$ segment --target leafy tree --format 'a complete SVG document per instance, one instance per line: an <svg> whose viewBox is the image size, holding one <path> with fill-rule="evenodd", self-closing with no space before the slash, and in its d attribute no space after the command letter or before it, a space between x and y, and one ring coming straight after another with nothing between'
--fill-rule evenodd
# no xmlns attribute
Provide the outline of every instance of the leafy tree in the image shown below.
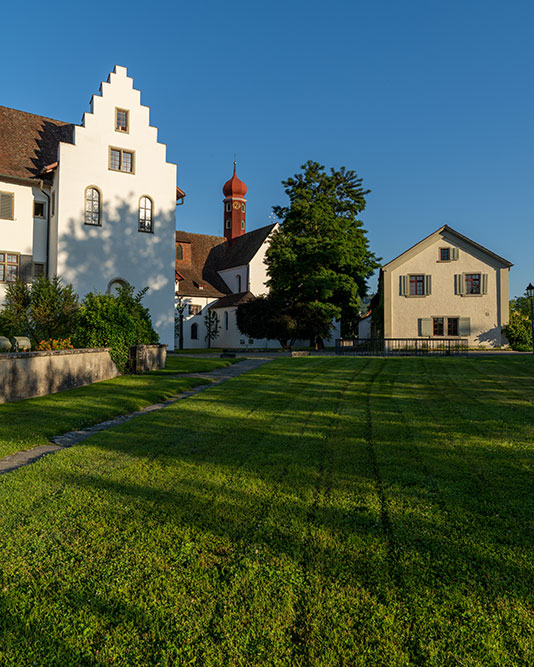
<svg viewBox="0 0 534 667"><path fill-rule="evenodd" d="M300 167L303 171L282 182L289 199L289 206L272 208L282 224L280 230L275 233L266 255L270 289L289 307L304 305L314 327L313 338L323 337L326 326L334 318L357 319L359 298L367 292L367 280L379 265L378 260L370 250L366 232L357 216L364 210L369 192L362 187L362 181L355 172L342 167L338 170L332 169L328 172L317 162L309 161Z"/></svg>
<svg viewBox="0 0 534 667"><path fill-rule="evenodd" d="M244 335L258 339L266 338L272 340L278 340L284 349L290 350L298 339L309 338L315 331L319 331L320 335L327 336L330 328L330 321L326 322L322 330L318 329L318 325L314 318L314 312L305 304L287 305L278 295L274 294L257 297L239 305L236 312L236 320L238 328Z"/></svg>
<svg viewBox="0 0 534 667"><path fill-rule="evenodd" d="M31 325L29 318L29 311L31 300L31 291L29 285L19 279L17 281L8 285L5 297L4 307L1 313L0 321L2 329L1 334L10 337L16 335L32 336Z"/></svg>
<svg viewBox="0 0 534 667"><path fill-rule="evenodd" d="M531 309L528 296L525 294L524 296L515 298L510 301L510 315L509 324L503 327L503 332L506 336L513 350L522 351L528 351L532 350L532 334Z"/></svg>
<svg viewBox="0 0 534 667"><path fill-rule="evenodd" d="M29 311L29 319L32 324L33 336L37 341L70 337L75 329L79 307L78 297L71 284L64 285L58 276L50 278L44 274L34 279L31 289L31 299Z"/></svg>
<svg viewBox="0 0 534 667"><path fill-rule="evenodd" d="M64 285L58 276L50 277L43 275L35 278L31 286L19 280L8 286L3 314L3 318L10 330L11 335L24 334L32 338L35 343L45 340L69 337L75 329L79 305L78 298L71 284Z"/></svg>
<svg viewBox="0 0 534 667"><path fill-rule="evenodd" d="M206 331L205 340L207 343L209 348L211 347L211 343L218 335L220 328L219 318L217 312L214 310L208 309L204 317L204 322Z"/></svg>
<svg viewBox="0 0 534 667"><path fill-rule="evenodd" d="M139 344L153 344L158 342L158 336L153 328L149 310L143 306L141 302L148 289L146 287L135 294L133 286L127 284L119 288L116 295L106 294L88 293L83 300L79 313L79 324L72 341L76 347L110 347L113 360L122 373L128 368L129 350L131 346Z"/></svg>

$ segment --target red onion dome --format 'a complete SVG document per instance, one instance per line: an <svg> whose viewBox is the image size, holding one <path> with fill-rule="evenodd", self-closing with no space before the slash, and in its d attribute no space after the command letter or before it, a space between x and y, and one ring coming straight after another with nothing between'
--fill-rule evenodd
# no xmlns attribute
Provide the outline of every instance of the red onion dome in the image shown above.
<svg viewBox="0 0 534 667"><path fill-rule="evenodd" d="M236 174L236 162L234 162L234 172L232 178L225 183L223 187L223 193L225 197L244 197L247 192L247 188L246 184L239 179Z"/></svg>

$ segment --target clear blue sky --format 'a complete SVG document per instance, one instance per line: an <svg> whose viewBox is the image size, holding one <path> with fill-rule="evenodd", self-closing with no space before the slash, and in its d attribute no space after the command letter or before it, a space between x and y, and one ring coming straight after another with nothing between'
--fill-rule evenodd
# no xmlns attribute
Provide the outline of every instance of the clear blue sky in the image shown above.
<svg viewBox="0 0 534 667"><path fill-rule="evenodd" d="M455 0L314 1L304 0L169 2L30 2L4 6L1 54L2 67L0 104L76 123L115 64L127 66L167 149L168 160L178 163L179 184L188 194L185 205L177 209L179 229L222 235L222 185L231 174L234 151L238 157L238 175L248 184L248 230L268 223L272 205L286 202L280 181L298 170L303 161L314 159L329 167L344 165L357 171L372 192L363 218L374 251L386 262L445 223L513 262L510 296L522 293L529 280L534 281L534 61L534 5L531 1Z"/></svg>

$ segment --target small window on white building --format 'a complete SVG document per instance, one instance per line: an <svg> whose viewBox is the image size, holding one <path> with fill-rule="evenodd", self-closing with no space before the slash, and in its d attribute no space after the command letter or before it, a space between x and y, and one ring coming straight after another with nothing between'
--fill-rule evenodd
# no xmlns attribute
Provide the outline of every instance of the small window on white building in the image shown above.
<svg viewBox="0 0 534 667"><path fill-rule="evenodd" d="M109 155L109 170L118 171L129 173L134 173L134 153L130 151L126 151L118 148L110 148Z"/></svg>
<svg viewBox="0 0 534 667"><path fill-rule="evenodd" d="M85 189L85 224L87 225L100 226L101 222L101 198L99 190L96 188L91 186Z"/></svg>
<svg viewBox="0 0 534 667"><path fill-rule="evenodd" d="M191 326L191 340L197 340L198 338L198 325L195 323L194 322Z"/></svg>
<svg viewBox="0 0 534 667"><path fill-rule="evenodd" d="M228 311L225 311L224 316L224 320L225 330L228 330L229 326L229 320Z"/></svg>
<svg viewBox="0 0 534 667"><path fill-rule="evenodd" d="M201 306L196 304L190 304L189 307L189 315L195 316L196 315L200 314L201 310Z"/></svg>
<svg viewBox="0 0 534 667"><path fill-rule="evenodd" d="M19 263L20 258L19 254L12 253L0 252L0 282L16 282L19 272Z"/></svg>
<svg viewBox="0 0 534 667"><path fill-rule="evenodd" d="M240 293L241 291L242 286L241 279L241 275L237 275L237 292Z"/></svg>
<svg viewBox="0 0 534 667"><path fill-rule="evenodd" d="M139 207L139 225L138 229L142 232L153 232L153 203L151 199L147 196L143 196L140 200Z"/></svg>
<svg viewBox="0 0 534 667"><path fill-rule="evenodd" d="M116 108L115 129L116 131L128 133L129 131L129 112L126 110Z"/></svg>
<svg viewBox="0 0 534 667"><path fill-rule="evenodd" d="M45 204L44 202L34 201L34 217L43 218L45 217Z"/></svg>
<svg viewBox="0 0 534 667"><path fill-rule="evenodd" d="M43 263L34 263L34 278L36 278L44 275L45 273L45 264Z"/></svg>

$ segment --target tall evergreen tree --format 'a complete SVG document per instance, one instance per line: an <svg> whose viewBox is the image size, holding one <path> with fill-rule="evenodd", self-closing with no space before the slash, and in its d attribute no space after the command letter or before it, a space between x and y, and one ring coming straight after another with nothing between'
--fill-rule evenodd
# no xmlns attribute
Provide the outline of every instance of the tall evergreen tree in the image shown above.
<svg viewBox="0 0 534 667"><path fill-rule="evenodd" d="M334 318L357 319L359 298L367 292L367 279L379 266L378 258L370 250L366 231L357 216L365 209L366 197L370 191L363 188L362 181L354 171L342 167L338 170L331 168L328 173L318 162L308 161L301 167L302 171L282 182L290 204L285 207L278 206L273 208L281 224L280 230L275 233L266 255L270 290L289 305L305 304L317 324L315 336L321 336L326 324Z"/></svg>

